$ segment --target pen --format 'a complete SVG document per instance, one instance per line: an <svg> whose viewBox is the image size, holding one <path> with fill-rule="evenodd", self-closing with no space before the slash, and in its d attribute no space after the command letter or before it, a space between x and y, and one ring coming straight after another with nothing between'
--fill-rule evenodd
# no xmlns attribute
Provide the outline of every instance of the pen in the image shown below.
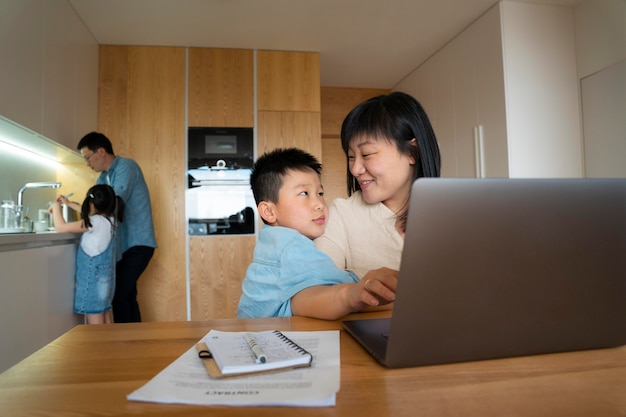
<svg viewBox="0 0 626 417"><path fill-rule="evenodd" d="M267 361L267 357L261 348L256 342L252 336L251 334L247 333L245 335L246 340L252 351L256 359L256 363L259 364L264 363Z"/></svg>

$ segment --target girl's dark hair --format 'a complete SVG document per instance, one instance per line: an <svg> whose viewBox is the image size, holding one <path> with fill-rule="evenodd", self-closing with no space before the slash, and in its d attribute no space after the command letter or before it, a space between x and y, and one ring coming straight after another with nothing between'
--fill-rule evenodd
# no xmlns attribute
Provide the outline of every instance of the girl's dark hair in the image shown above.
<svg viewBox="0 0 626 417"><path fill-rule="evenodd" d="M344 152L347 157L350 141L356 136L374 136L383 140L387 140L395 145L400 153L413 157L416 163L413 175L413 180L423 177L439 177L441 166L440 152L435 134L428 117L421 105L416 99L406 93L394 92L387 95L380 95L367 100L354 108L343 121L341 132L341 139ZM348 195L352 195L356 191L360 190L360 186L347 165L347 181ZM408 197L404 208L397 215L403 230L406 225L406 219L408 212ZM417 146L410 143L415 137Z"/></svg>
<svg viewBox="0 0 626 417"><path fill-rule="evenodd" d="M81 208L81 218L87 228L91 227L92 225L89 219L89 215L91 210L90 203L93 203L96 212L108 218L113 217L119 221L123 221L123 216L125 205L121 197L117 196L111 186L104 184L99 184L91 187L88 191Z"/></svg>

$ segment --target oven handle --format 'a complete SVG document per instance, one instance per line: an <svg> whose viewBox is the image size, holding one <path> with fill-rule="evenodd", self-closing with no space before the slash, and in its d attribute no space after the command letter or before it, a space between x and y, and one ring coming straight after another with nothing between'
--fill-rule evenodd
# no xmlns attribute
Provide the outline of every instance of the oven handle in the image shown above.
<svg viewBox="0 0 626 417"><path fill-rule="evenodd" d="M203 180L199 181L192 181L192 186L249 186L250 184L248 180Z"/></svg>

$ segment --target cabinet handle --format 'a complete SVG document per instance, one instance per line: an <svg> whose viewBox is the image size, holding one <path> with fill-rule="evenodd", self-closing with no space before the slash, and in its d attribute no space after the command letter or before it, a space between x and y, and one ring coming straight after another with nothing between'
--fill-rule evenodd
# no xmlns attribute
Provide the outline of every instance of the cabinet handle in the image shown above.
<svg viewBox="0 0 626 417"><path fill-rule="evenodd" d="M482 125L475 125L474 128L474 138L475 156L475 160L476 178L485 178L484 152L483 131Z"/></svg>

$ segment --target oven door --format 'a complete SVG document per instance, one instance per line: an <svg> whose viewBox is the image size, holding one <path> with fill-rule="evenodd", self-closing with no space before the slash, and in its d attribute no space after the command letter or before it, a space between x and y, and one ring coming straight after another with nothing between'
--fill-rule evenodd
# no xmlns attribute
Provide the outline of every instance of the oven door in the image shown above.
<svg viewBox="0 0 626 417"><path fill-rule="evenodd" d="M186 191L186 203L188 214L188 230L190 235L248 234L255 234L256 207L249 184L237 184L218 182L206 182L201 185L190 188Z"/></svg>

